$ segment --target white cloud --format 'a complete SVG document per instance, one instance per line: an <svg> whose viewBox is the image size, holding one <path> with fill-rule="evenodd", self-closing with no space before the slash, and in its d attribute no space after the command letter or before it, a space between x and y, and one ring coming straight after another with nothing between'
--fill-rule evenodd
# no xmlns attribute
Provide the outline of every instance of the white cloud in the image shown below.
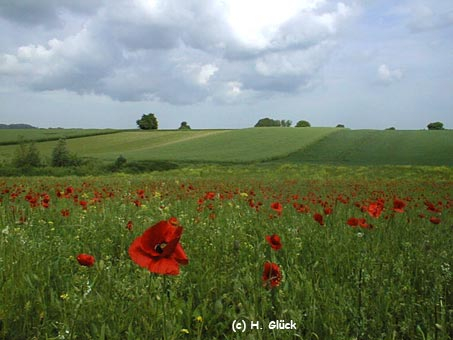
<svg viewBox="0 0 453 340"><path fill-rule="evenodd" d="M395 82L400 80L403 78L403 74L402 70L397 68L393 69L391 69L385 64L383 64L379 66L377 73L378 79L382 82L387 84Z"/></svg>
<svg viewBox="0 0 453 340"><path fill-rule="evenodd" d="M200 70L198 76L198 83L202 85L206 85L209 81L210 78L218 71L218 67L216 65L210 64L205 64L207 65L203 65Z"/></svg>

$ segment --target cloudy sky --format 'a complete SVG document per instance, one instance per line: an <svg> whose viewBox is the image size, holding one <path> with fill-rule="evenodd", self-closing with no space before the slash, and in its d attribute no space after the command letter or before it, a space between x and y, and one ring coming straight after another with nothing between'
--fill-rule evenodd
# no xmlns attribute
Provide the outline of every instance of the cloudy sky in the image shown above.
<svg viewBox="0 0 453 340"><path fill-rule="evenodd" d="M142 114L152 112L158 116L160 129L178 128L181 121L186 121L194 128L240 128L253 126L259 118L307 120L314 126L334 126L340 123L352 128L375 128L422 129L431 121L442 121L448 129L453 127L453 0L265 0L0 0L0 123L28 123L39 127L134 128Z"/></svg>

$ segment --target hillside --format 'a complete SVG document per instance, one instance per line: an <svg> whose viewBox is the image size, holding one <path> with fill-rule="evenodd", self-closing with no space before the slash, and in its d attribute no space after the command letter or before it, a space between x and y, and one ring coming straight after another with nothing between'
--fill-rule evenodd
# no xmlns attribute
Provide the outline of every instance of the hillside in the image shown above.
<svg viewBox="0 0 453 340"><path fill-rule="evenodd" d="M328 136L304 149L291 154L280 161L291 163L308 163L350 165L444 165L453 166L453 130L431 131L426 130L418 131L411 131L397 130L393 131L367 130L342 130L337 133Z"/></svg>
<svg viewBox="0 0 453 340"><path fill-rule="evenodd" d="M191 130L187 131L169 130L147 131L123 131L113 134L100 135L69 139L67 143L68 149L81 157L90 157L113 162L120 154L129 160L156 160L218 162L250 162L266 160L286 156L291 153L301 149L331 133L339 130L334 128L319 128L301 129L279 128L252 128L237 130ZM57 141L37 143L37 147L41 155L50 155ZM12 158L17 147L16 145L0 146L0 157L5 160Z"/></svg>
<svg viewBox="0 0 453 340"><path fill-rule="evenodd" d="M31 130L37 133L33 138L38 141L43 138L54 139L53 141L40 142L35 144L44 160L49 158L59 136L66 136L68 149L80 157L96 159L112 163L120 154L130 161L139 160L160 160L176 162L237 163L262 162L349 165L441 165L453 166L453 130L435 131L406 131L356 130L329 128L250 128L237 130L191 130L187 131L169 130L148 131L134 130L125 131L117 130ZM17 149L17 145L2 145L0 149L0 161L9 162ZM0 143L13 143L13 136L4 135L2 130ZM31 138L32 134L27 134L27 138Z"/></svg>

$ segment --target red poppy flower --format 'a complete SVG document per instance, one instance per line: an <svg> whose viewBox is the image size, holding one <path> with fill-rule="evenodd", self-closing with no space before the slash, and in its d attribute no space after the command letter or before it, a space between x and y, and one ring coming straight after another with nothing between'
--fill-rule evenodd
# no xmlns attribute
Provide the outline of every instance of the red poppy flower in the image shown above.
<svg viewBox="0 0 453 340"><path fill-rule="evenodd" d="M431 223L435 224L439 224L441 221L442 220L438 217L432 216L433 217L429 217L431 218L429 219Z"/></svg>
<svg viewBox="0 0 453 340"><path fill-rule="evenodd" d="M127 223L126 228L130 231L131 231L133 227L133 223L130 219Z"/></svg>
<svg viewBox="0 0 453 340"><path fill-rule="evenodd" d="M279 286L281 282L282 276L282 274L279 266L275 263L269 262L265 262L262 276L263 286L267 287L268 288L273 288Z"/></svg>
<svg viewBox="0 0 453 340"><path fill-rule="evenodd" d="M315 213L313 216L314 220L318 222L320 225L324 225L323 216L319 213Z"/></svg>
<svg viewBox="0 0 453 340"><path fill-rule="evenodd" d="M271 204L271 209L272 209L278 213L280 215L282 214L283 208L282 204L278 202L275 202Z"/></svg>
<svg viewBox="0 0 453 340"><path fill-rule="evenodd" d="M406 202L403 201L399 199L395 198L393 202L393 210L396 212L403 213L406 206Z"/></svg>
<svg viewBox="0 0 453 340"><path fill-rule="evenodd" d="M330 215L333 211L334 210L330 207L326 207L325 209L324 207L324 214L326 215Z"/></svg>
<svg viewBox="0 0 453 340"><path fill-rule="evenodd" d="M369 223L367 223L365 218L359 218L358 221L358 225L363 228L368 228L370 229L374 226L367 224Z"/></svg>
<svg viewBox="0 0 453 340"><path fill-rule="evenodd" d="M353 217L352 217L347 220L347 224L353 227L357 227L359 223L359 220L357 218Z"/></svg>
<svg viewBox="0 0 453 340"><path fill-rule="evenodd" d="M270 235L265 236L266 241L268 242L272 249L277 250L281 249L282 247L281 241L280 237L276 234L275 234L268 236Z"/></svg>
<svg viewBox="0 0 453 340"><path fill-rule="evenodd" d="M378 201L379 202L375 202L368 205L367 210L370 216L376 218L378 218L381 214L383 209L383 205L382 203Z"/></svg>
<svg viewBox="0 0 453 340"><path fill-rule="evenodd" d="M87 254L82 253L77 256L77 260L80 265L90 267L94 265L95 261L95 260L94 256Z"/></svg>
<svg viewBox="0 0 453 340"><path fill-rule="evenodd" d="M132 260L142 267L146 268L151 272L166 275L179 275L179 264L185 265L188 263L188 259L182 247L179 242L183 229L182 227L176 227L168 221L161 221L149 228L140 236L135 239L129 249L129 254ZM172 223L175 220L171 219Z"/></svg>

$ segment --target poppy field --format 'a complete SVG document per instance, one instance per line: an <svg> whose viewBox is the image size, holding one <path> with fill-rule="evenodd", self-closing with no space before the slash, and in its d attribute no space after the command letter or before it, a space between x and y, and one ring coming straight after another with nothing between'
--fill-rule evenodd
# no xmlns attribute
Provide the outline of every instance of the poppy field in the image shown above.
<svg viewBox="0 0 453 340"><path fill-rule="evenodd" d="M453 339L453 175L450 168L390 168L282 167L273 166L254 172L252 168L186 169L136 176L120 174L113 176L0 178L0 339L346 339ZM246 329L234 327L238 322L246 325Z"/></svg>

